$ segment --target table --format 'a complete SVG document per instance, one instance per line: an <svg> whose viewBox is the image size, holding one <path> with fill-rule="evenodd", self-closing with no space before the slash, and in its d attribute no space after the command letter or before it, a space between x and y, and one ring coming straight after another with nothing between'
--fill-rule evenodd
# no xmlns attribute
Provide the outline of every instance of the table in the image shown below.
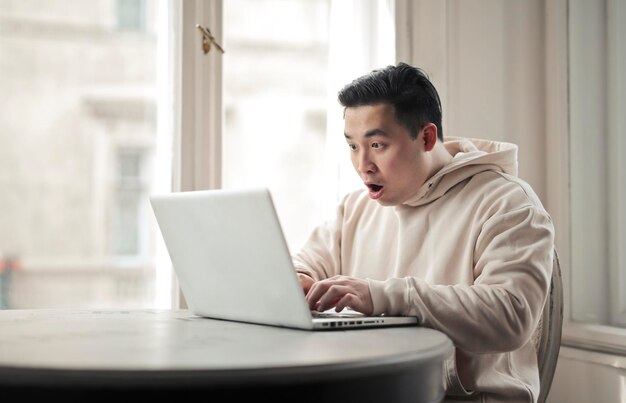
<svg viewBox="0 0 626 403"><path fill-rule="evenodd" d="M121 398L125 401L152 401L156 398L169 400L238 401L251 395L255 401L378 402L435 402L443 399L442 362L454 351L451 341L441 332L417 326L352 330L308 331L217 320L198 317L186 310L140 310L120 311L44 309L40 310L0 310L0 398L38 398L57 401L108 401Z"/></svg>

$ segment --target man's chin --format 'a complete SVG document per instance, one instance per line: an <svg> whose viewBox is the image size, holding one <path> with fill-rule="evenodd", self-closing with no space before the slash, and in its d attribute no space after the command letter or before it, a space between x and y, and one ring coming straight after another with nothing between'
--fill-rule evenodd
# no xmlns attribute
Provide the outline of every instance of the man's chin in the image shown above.
<svg viewBox="0 0 626 403"><path fill-rule="evenodd" d="M389 207L399 205L397 204L400 204L393 200L390 200L384 197L382 197L375 200L375 201L382 206Z"/></svg>

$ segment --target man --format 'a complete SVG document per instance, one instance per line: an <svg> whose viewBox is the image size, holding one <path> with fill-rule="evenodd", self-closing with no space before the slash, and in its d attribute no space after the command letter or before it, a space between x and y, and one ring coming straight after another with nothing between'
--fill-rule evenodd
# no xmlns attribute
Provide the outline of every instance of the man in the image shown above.
<svg viewBox="0 0 626 403"><path fill-rule="evenodd" d="M311 309L321 311L334 308L339 311L346 307L368 314L405 315L416 316L421 324L447 333L456 346L455 356L446 362L446 395L487 402L535 402L540 391L535 347L532 341L547 296L551 275L554 240L554 228L549 216L528 184L516 177L517 149L515 145L484 140L443 138L440 101L436 90L422 70L401 63L371 73L355 80L340 91L339 100L344 107L345 136L353 165L366 187L344 197L339 206L336 218L317 228L299 253L294 256L294 263Z"/></svg>

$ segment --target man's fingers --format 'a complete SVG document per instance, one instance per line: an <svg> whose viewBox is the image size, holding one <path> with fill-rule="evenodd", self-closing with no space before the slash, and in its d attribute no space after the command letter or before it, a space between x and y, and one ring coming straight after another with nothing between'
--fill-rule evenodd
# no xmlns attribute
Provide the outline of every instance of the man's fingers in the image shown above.
<svg viewBox="0 0 626 403"><path fill-rule="evenodd" d="M306 298L310 308L311 309L319 310L318 303L322 297L326 294L331 287L337 285L337 281L332 278L331 279L327 279L316 282L311 286L307 295Z"/></svg>
<svg viewBox="0 0 626 403"><path fill-rule="evenodd" d="M347 307L366 314L373 312L373 308L368 286L367 281L344 276L334 276L334 277L316 282L311 287L306 297L308 303L311 310L323 311L335 307L338 312Z"/></svg>
<svg viewBox="0 0 626 403"><path fill-rule="evenodd" d="M352 291L350 287L339 285L333 284L335 285L331 285L321 297L318 302L318 311L324 311L331 308L335 306L339 300Z"/></svg>
<svg viewBox="0 0 626 403"><path fill-rule="evenodd" d="M335 307L336 311L339 312L343 310L348 307L356 311L362 312L363 308L363 304L359 297L351 293L350 293L343 296L337 303Z"/></svg>

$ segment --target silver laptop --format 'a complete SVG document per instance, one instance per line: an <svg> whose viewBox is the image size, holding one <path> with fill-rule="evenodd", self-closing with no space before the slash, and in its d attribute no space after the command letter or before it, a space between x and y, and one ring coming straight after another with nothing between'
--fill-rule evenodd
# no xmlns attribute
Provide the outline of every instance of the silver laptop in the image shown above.
<svg viewBox="0 0 626 403"><path fill-rule="evenodd" d="M365 316L356 312L331 313L327 311L318 315L310 311L292 263L291 257L269 191L263 187L258 189L190 191L151 196L150 201L188 307L195 315L213 318L303 329L341 329L382 326L417 325L416 317Z"/></svg>

